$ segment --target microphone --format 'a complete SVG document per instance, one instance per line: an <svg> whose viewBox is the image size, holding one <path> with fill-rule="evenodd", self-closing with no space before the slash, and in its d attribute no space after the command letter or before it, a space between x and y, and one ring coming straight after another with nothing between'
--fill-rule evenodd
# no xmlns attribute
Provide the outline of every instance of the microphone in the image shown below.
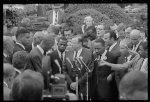
<svg viewBox="0 0 150 102"><path fill-rule="evenodd" d="M54 61L59 68L59 71L61 75L61 67L57 59L54 60Z"/></svg>
<svg viewBox="0 0 150 102"><path fill-rule="evenodd" d="M73 65L68 57L65 59L70 63L71 67L72 69L73 67Z"/></svg>
<svg viewBox="0 0 150 102"><path fill-rule="evenodd" d="M13 69L20 74L21 74L21 71L15 68Z"/></svg>
<svg viewBox="0 0 150 102"><path fill-rule="evenodd" d="M60 80L60 78L56 76L52 75L51 74L51 79L55 79Z"/></svg>
<svg viewBox="0 0 150 102"><path fill-rule="evenodd" d="M79 57L79 58L85 67L87 71L88 69L88 72L92 72L91 71L88 67L84 62L82 59L83 59L83 57Z"/></svg>
<svg viewBox="0 0 150 102"><path fill-rule="evenodd" d="M78 61L81 66L82 69L83 65L82 64L78 57L76 57L77 62ZM80 68L77 69L80 70Z"/></svg>

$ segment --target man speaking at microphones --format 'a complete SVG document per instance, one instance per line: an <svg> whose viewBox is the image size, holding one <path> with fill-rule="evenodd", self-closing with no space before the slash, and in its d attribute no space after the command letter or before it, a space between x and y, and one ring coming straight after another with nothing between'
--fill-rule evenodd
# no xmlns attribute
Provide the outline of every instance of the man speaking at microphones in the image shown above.
<svg viewBox="0 0 150 102"><path fill-rule="evenodd" d="M69 69L70 67L70 71L69 75L72 81L72 83L70 83L70 88L73 90L76 90L76 91L77 92L78 92L79 99L82 100L88 100L90 91L89 83L87 84L88 81L86 81L90 78L87 78L87 77L89 73L87 69L93 69L93 68L92 51L88 49L83 47L82 45L83 41L83 37L80 35L78 35L74 37L71 42L72 46L73 49L66 53L68 54L66 55L68 60L66 63L66 65L68 68ZM78 76L78 80L76 80L76 75ZM77 90L76 89L79 89Z"/></svg>

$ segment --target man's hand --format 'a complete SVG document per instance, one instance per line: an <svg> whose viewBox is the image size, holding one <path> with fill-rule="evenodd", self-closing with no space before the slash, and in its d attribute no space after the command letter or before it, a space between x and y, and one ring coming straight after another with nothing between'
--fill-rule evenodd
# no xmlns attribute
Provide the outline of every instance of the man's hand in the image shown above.
<svg viewBox="0 0 150 102"><path fill-rule="evenodd" d="M74 83L71 83L70 88L73 90L77 89L76 88L77 83L76 82L72 82Z"/></svg>
<svg viewBox="0 0 150 102"><path fill-rule="evenodd" d="M107 81L109 81L109 83L112 79L112 75L110 73L108 77L107 76Z"/></svg>
<svg viewBox="0 0 150 102"><path fill-rule="evenodd" d="M104 61L105 60L100 60L99 65L100 66L108 65L108 62Z"/></svg>

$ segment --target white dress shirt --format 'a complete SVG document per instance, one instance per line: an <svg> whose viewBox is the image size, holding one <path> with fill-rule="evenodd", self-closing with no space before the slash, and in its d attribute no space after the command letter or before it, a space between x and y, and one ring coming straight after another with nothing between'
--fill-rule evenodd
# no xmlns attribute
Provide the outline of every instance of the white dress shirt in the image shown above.
<svg viewBox="0 0 150 102"><path fill-rule="evenodd" d="M116 42L112 44L109 49L109 52L112 50L117 43L118 42Z"/></svg>
<svg viewBox="0 0 150 102"><path fill-rule="evenodd" d="M141 67L140 71L145 72L149 71L148 70L147 67L148 69L148 58L145 58Z"/></svg>
<svg viewBox="0 0 150 102"><path fill-rule="evenodd" d="M81 57L80 56L82 52L82 48L81 48L77 51L78 52L74 51L74 57L73 58L77 57ZM77 55L76 56L76 54L77 54Z"/></svg>
<svg viewBox="0 0 150 102"><path fill-rule="evenodd" d="M61 53L58 49L57 47L57 51L60 58L60 60L63 55L63 60L64 62L65 54L65 50L62 54L62 55L61 57Z"/></svg>
<svg viewBox="0 0 150 102"><path fill-rule="evenodd" d="M8 89L8 84L4 81L3 80L3 84L5 84Z"/></svg>
<svg viewBox="0 0 150 102"><path fill-rule="evenodd" d="M131 50L136 51L139 46L141 42L140 40L139 42L136 46L134 45L133 44L133 49Z"/></svg>
<svg viewBox="0 0 150 102"><path fill-rule="evenodd" d="M42 54L43 56L44 52L44 51L38 44L37 47L40 51Z"/></svg>
<svg viewBox="0 0 150 102"><path fill-rule="evenodd" d="M15 43L19 45L24 49L25 51L25 49L24 45L18 42Z"/></svg>

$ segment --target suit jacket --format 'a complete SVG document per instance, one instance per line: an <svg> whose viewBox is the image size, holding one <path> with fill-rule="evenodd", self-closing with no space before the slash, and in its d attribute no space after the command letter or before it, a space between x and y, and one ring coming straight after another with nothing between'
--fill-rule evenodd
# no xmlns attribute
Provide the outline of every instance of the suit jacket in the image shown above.
<svg viewBox="0 0 150 102"><path fill-rule="evenodd" d="M16 43L15 42L13 50L13 54L18 51L21 51L25 49L19 45Z"/></svg>
<svg viewBox="0 0 150 102"><path fill-rule="evenodd" d="M117 42L117 44L113 47L111 51L107 51L109 52L106 54L108 61L109 62L115 64L119 63L118 62L118 60L121 55L119 44L121 43ZM112 99L116 99L114 100L118 99L118 92L117 85L115 79L116 75L115 77L116 71L112 71L111 69L111 73L113 77L113 80L110 82L111 86L111 90L112 94L111 95Z"/></svg>
<svg viewBox="0 0 150 102"><path fill-rule="evenodd" d="M44 89L48 89L49 87L50 77L52 69L51 67L51 63L50 60L51 62L50 56L44 56L42 60L42 74L44 78Z"/></svg>
<svg viewBox="0 0 150 102"><path fill-rule="evenodd" d="M119 83L124 75L128 72L128 69L123 70L115 71L115 78L117 85L118 89L119 87ZM122 55L118 58L118 64L122 64L126 62L126 57Z"/></svg>
<svg viewBox="0 0 150 102"><path fill-rule="evenodd" d="M35 71L42 72L42 59L44 55L42 55L42 54L38 48L36 47L34 47L29 54L29 62L31 66L31 69Z"/></svg>
<svg viewBox="0 0 150 102"><path fill-rule="evenodd" d="M53 10L51 10L47 12L46 15L47 18L51 25L53 22ZM61 18L64 13L64 11L60 10L58 10L58 24Z"/></svg>
<svg viewBox="0 0 150 102"><path fill-rule="evenodd" d="M3 88L3 95L4 101L6 101L10 100L10 95L11 89L10 89L7 87L6 86L4 83Z"/></svg>
<svg viewBox="0 0 150 102"><path fill-rule="evenodd" d="M84 65L83 68L82 67L81 71L76 72L78 73L78 78L79 78L78 82L79 86L79 92L82 92L84 96L86 92L86 83L87 79L86 81L87 75L87 73ZM82 55L84 63L90 68L88 69L91 69L92 71L94 63L93 62L92 57L93 59L92 52L92 51L88 49L83 47L82 50L82 51L80 55L81 57ZM69 75L73 82L77 81L75 80L76 74L75 70L74 72L75 65L74 68L72 68L70 63L67 61L66 64L67 68L68 66L69 71ZM69 58L73 65L74 62L73 59L74 51L72 50L68 52L66 56ZM88 73L88 76L90 80L91 74L92 73Z"/></svg>
<svg viewBox="0 0 150 102"><path fill-rule="evenodd" d="M58 51L56 50L54 51L53 52L49 54L50 58L50 62L49 60L51 67L51 74L54 75L60 73L59 68L55 61L56 60L58 60L58 62L61 68L61 74L65 74L66 80L68 84L72 82L71 79L68 74L69 74L69 70L67 66L66 68L65 62L66 64L66 60L64 57L64 65L63 63L59 56ZM65 53L66 55L66 52Z"/></svg>

